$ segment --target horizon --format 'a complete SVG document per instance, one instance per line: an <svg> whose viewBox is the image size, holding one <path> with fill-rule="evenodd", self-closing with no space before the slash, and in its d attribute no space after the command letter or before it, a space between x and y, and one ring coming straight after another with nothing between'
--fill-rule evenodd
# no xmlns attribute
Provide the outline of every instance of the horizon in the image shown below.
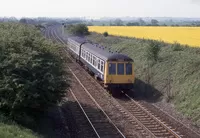
<svg viewBox="0 0 200 138"><path fill-rule="evenodd" d="M117 19L128 18L134 18L138 19L142 18L140 19L147 18L167 18L171 19L169 18L176 19L174 18L179 19L184 19L182 18L191 19L200 19L200 17L178 17L162 16L142 16L144 17L140 16L124 16L120 17L110 16L94 17L94 18L87 16L89 17L84 16L80 16L68 17L52 17L44 16L32 17L24 16L20 17L10 16L0 16L0 18L14 18L18 19L27 18L33 19L38 18L42 18L57 19L55 18L60 19L71 19L75 18L82 19L91 19L95 20L107 18L115 19L119 18Z"/></svg>

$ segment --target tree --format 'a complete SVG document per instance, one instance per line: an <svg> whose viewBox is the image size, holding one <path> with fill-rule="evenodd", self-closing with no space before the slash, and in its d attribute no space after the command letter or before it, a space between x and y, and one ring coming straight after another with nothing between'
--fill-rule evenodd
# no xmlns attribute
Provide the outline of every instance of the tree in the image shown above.
<svg viewBox="0 0 200 138"><path fill-rule="evenodd" d="M160 51L161 46L160 46L159 42L158 42L154 40L153 40L151 41L150 42L150 43L147 48L147 58L148 60L157 61L158 60L158 56Z"/></svg>
<svg viewBox="0 0 200 138"><path fill-rule="evenodd" d="M88 27L84 24L77 24L73 25L70 25L67 27L70 33L74 35L81 36L88 35L89 34Z"/></svg>
<svg viewBox="0 0 200 138"><path fill-rule="evenodd" d="M159 23L157 20L153 19L151 21L152 26L158 26L158 22Z"/></svg>
<svg viewBox="0 0 200 138"><path fill-rule="evenodd" d="M139 23L141 26L145 26L146 24L146 22L141 18L139 19Z"/></svg>
<svg viewBox="0 0 200 138"><path fill-rule="evenodd" d="M68 76L64 68L65 64L60 53L60 48L56 45L51 42L46 40L38 29L33 26L14 23L7 23L3 24L0 24L0 71L0 108L4 113L18 122L24 125L32 124L36 118L40 116L44 112L52 105L58 104L65 95L68 81ZM30 119L32 121L30 124Z"/></svg>
<svg viewBox="0 0 200 138"><path fill-rule="evenodd" d="M25 18L21 18L19 22L22 23L27 24L27 20Z"/></svg>
<svg viewBox="0 0 200 138"><path fill-rule="evenodd" d="M115 25L118 26L123 26L123 21L120 19L116 19L114 22Z"/></svg>
<svg viewBox="0 0 200 138"><path fill-rule="evenodd" d="M105 38L106 37L108 36L108 32L104 32L103 34Z"/></svg>
<svg viewBox="0 0 200 138"><path fill-rule="evenodd" d="M125 25L130 26L140 26L139 22L131 22L133 23L130 22Z"/></svg>

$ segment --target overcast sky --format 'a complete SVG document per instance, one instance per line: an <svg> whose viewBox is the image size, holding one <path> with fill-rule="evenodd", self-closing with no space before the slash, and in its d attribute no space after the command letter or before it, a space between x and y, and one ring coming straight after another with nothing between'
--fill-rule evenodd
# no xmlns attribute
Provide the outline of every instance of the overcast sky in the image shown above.
<svg viewBox="0 0 200 138"><path fill-rule="evenodd" d="M30 17L42 17L46 16L51 17L84 17L82 16L95 18L102 17L120 17L124 16L143 17L196 17L200 17L200 0L0 0L0 16Z"/></svg>

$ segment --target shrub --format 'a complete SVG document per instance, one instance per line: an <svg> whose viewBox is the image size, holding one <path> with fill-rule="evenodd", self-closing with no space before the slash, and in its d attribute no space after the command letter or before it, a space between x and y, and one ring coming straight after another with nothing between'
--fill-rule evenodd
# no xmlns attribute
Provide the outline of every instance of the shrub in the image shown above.
<svg viewBox="0 0 200 138"><path fill-rule="evenodd" d="M77 24L73 25L70 25L67 27L70 33L74 35L81 36L88 35L89 34L88 27L84 24Z"/></svg>
<svg viewBox="0 0 200 138"><path fill-rule="evenodd" d="M148 46L147 49L147 58L148 60L157 61L158 59L159 52L161 47L159 42L157 41L151 40L153 41L150 41Z"/></svg>
<svg viewBox="0 0 200 138"><path fill-rule="evenodd" d="M0 25L0 79L0 109L17 121L25 121L21 123L30 123L30 121L26 122L27 120L31 120L39 115L44 111L50 106L57 103L61 100L65 93L65 90L69 84L65 81L69 80L65 77L65 73L63 66L63 61L59 52L59 47L57 47L52 43L47 41L35 27L27 26L20 24L16 24L4 23Z"/></svg>
<svg viewBox="0 0 200 138"><path fill-rule="evenodd" d="M107 37L108 36L108 32L104 32L103 35L105 37Z"/></svg>
<svg viewBox="0 0 200 138"><path fill-rule="evenodd" d="M180 43L176 42L175 41L173 45L172 43L172 47L173 51L182 51L183 49L183 48Z"/></svg>

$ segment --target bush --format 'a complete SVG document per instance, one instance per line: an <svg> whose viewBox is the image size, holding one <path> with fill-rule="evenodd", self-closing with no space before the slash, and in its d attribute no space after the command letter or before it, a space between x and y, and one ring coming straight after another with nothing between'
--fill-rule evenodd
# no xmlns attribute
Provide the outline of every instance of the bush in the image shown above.
<svg viewBox="0 0 200 138"><path fill-rule="evenodd" d="M173 52L174 51L182 51L183 49L183 48L180 43L176 42L172 45Z"/></svg>
<svg viewBox="0 0 200 138"><path fill-rule="evenodd" d="M38 116L50 106L59 102L65 94L65 90L68 85L66 81L69 80L65 76L63 65L63 61L59 52L59 47L57 47L52 43L47 41L35 27L27 26L20 24L16 24L4 23L0 25L0 71L0 109L15 120L25 123L31 122L31 118L35 118ZM28 118L30 121L26 122Z"/></svg>
<svg viewBox="0 0 200 138"><path fill-rule="evenodd" d="M148 60L157 61L158 59L159 52L161 48L160 43L157 41L151 40L153 41L148 42L150 43L147 48L147 58Z"/></svg>
<svg viewBox="0 0 200 138"><path fill-rule="evenodd" d="M104 32L103 35L105 37L107 37L108 36L108 32Z"/></svg>
<svg viewBox="0 0 200 138"><path fill-rule="evenodd" d="M84 24L77 24L73 25L69 25L67 28L71 34L75 35L80 36L88 35L89 34L88 27Z"/></svg>

